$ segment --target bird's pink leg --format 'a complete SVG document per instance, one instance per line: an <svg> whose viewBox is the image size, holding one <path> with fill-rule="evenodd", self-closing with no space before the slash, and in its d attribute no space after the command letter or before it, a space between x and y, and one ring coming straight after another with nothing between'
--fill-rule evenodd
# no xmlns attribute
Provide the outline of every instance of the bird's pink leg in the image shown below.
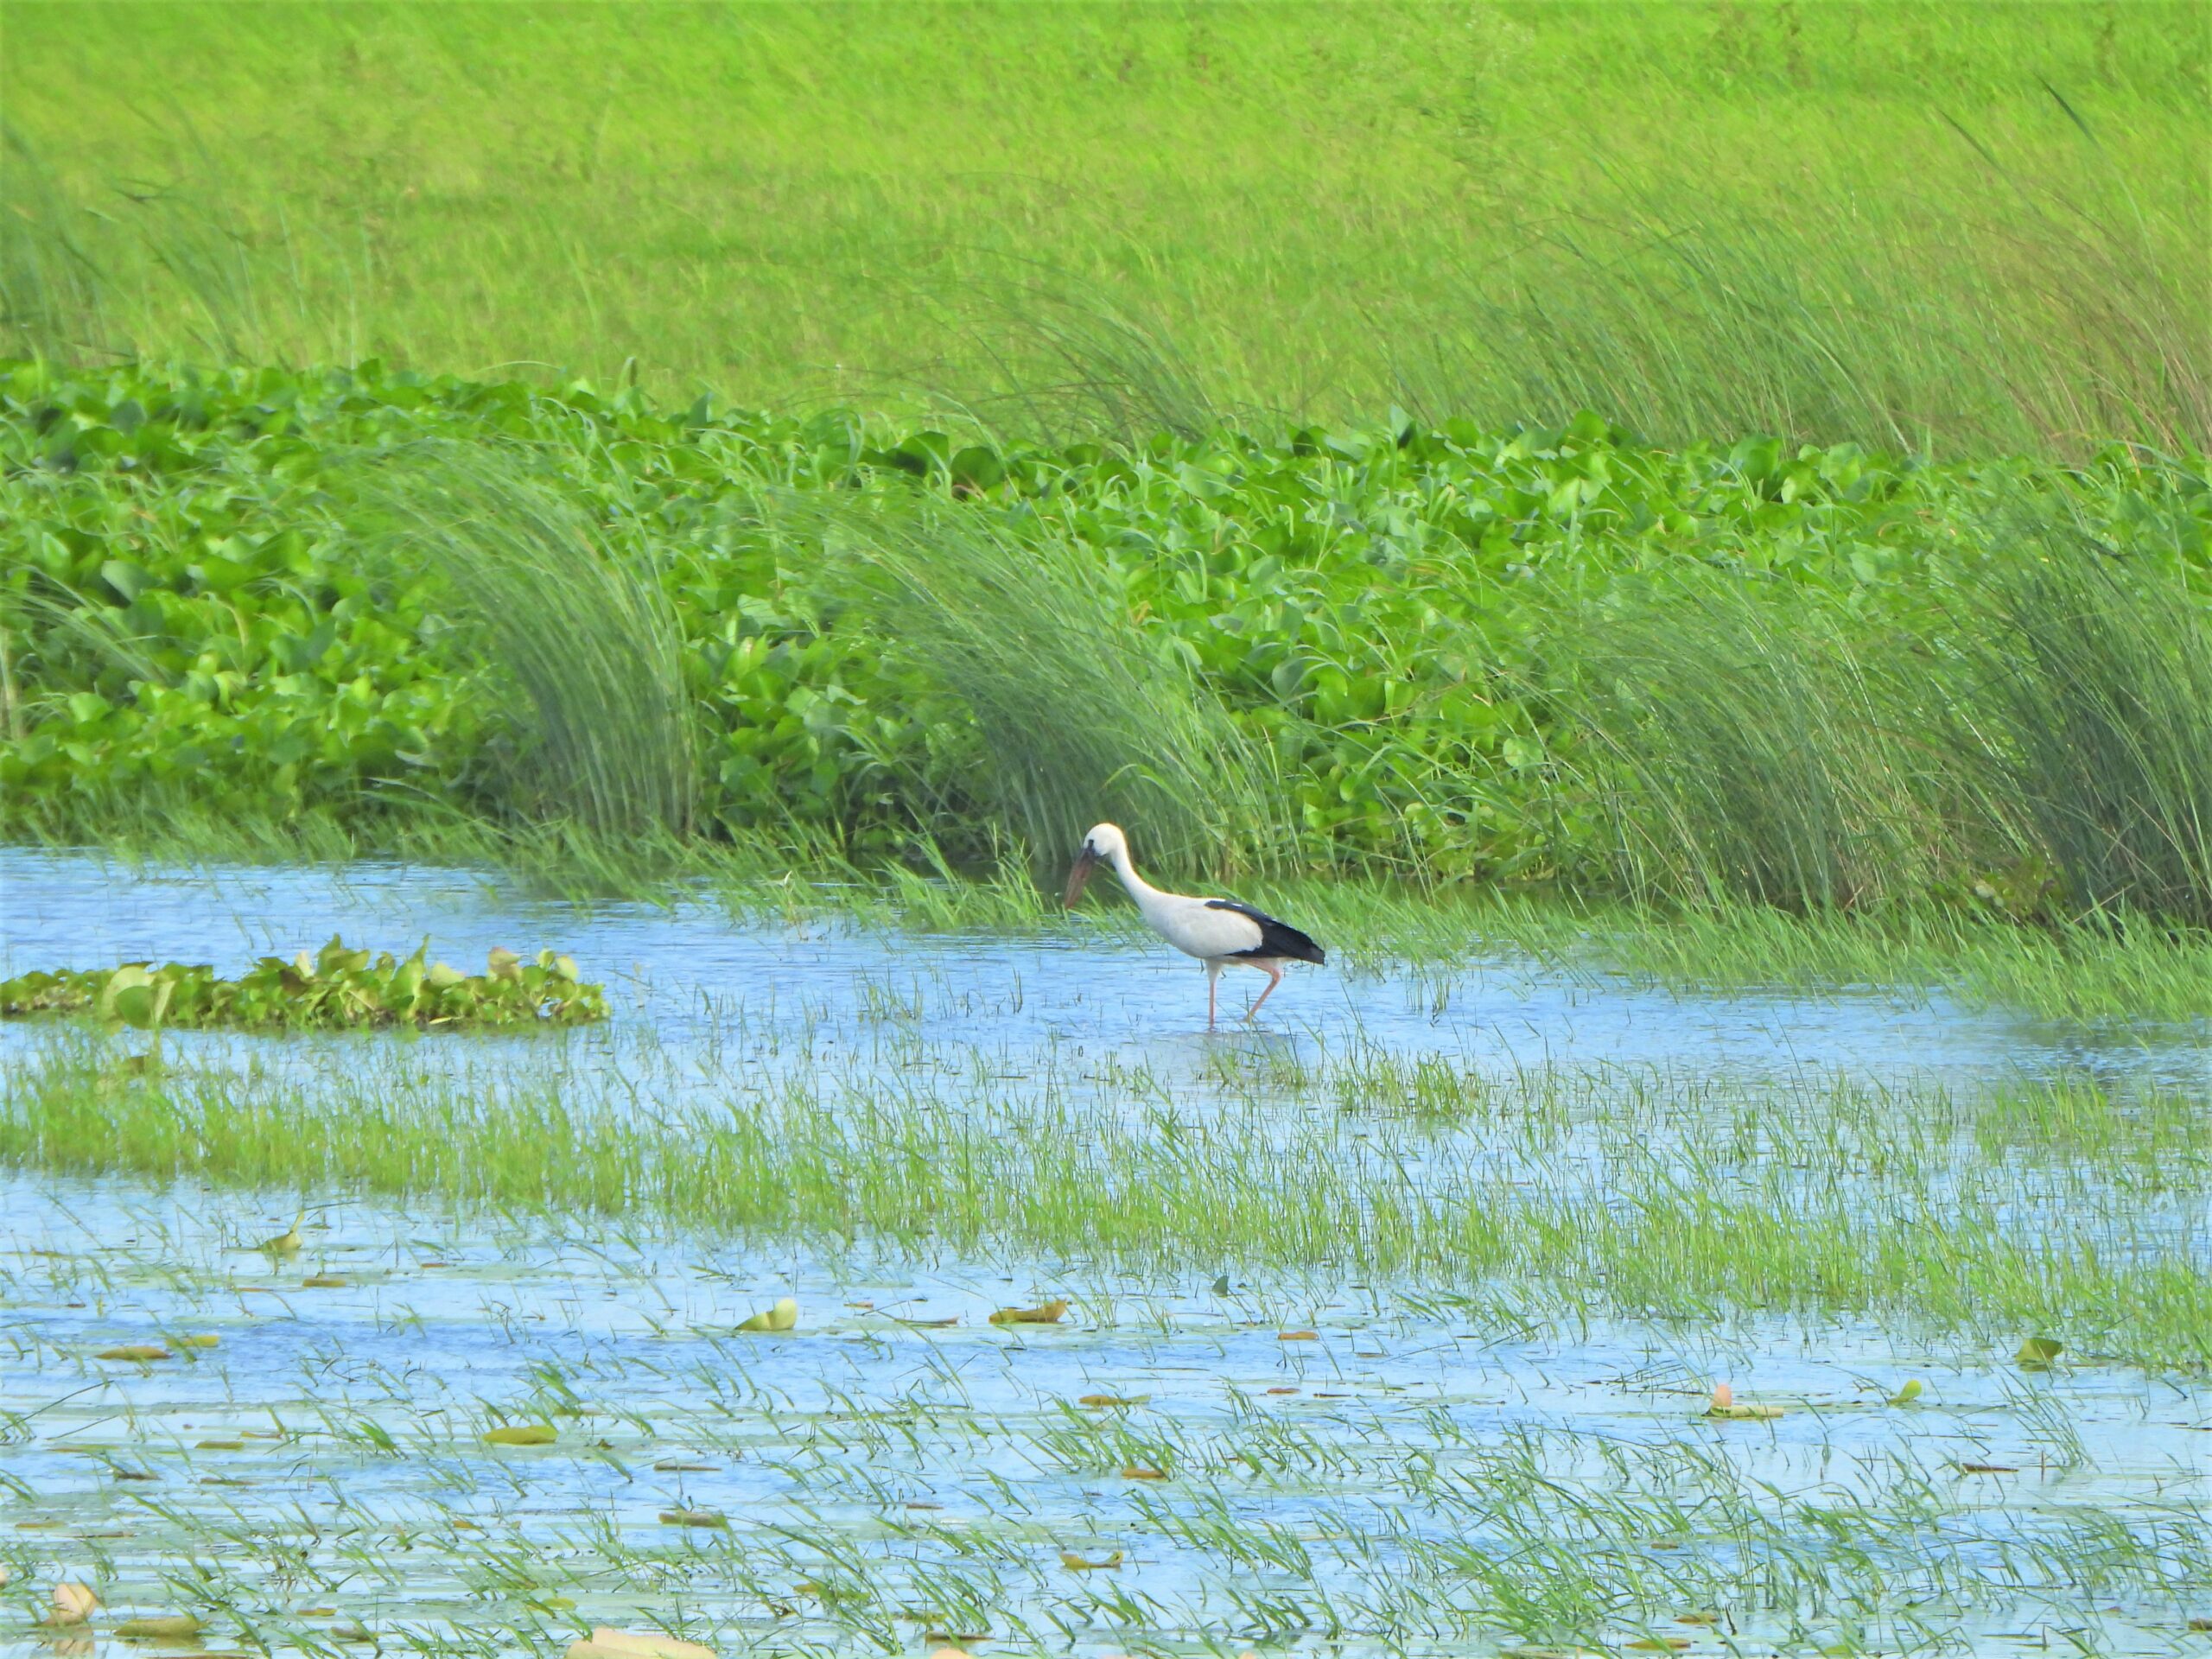
<svg viewBox="0 0 2212 1659"><path fill-rule="evenodd" d="M1261 964L1269 976L1269 983L1248 1010L1247 1020L1255 1018L1261 1007L1284 977L1283 969L1277 964L1271 962Z"/></svg>

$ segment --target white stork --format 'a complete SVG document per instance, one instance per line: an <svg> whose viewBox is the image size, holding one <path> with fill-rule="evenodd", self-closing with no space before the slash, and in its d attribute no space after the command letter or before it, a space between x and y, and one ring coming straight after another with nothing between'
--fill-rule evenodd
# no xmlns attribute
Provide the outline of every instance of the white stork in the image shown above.
<svg viewBox="0 0 2212 1659"><path fill-rule="evenodd" d="M1306 933L1239 901L1221 898L1201 898L1163 892L1147 883L1135 871L1123 831L1113 823L1100 823L1088 832L1070 874L1065 902L1071 908L1077 902L1091 870L1101 862L1111 867L1151 929L1175 948L1204 962L1208 975L1209 1030L1215 1028L1217 982L1223 969L1235 963L1265 971L1270 981L1249 1008L1246 1018L1253 1018L1283 976L1283 964L1293 960L1324 963L1325 951Z"/></svg>

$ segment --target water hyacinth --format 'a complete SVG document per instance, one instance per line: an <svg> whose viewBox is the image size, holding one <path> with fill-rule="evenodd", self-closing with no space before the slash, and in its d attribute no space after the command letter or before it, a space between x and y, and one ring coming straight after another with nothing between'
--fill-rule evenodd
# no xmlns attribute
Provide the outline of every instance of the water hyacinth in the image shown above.
<svg viewBox="0 0 2212 1659"><path fill-rule="evenodd" d="M601 987L581 982L574 958L545 949L529 963L501 947L491 951L486 974L471 976L428 957L428 941L405 959L347 947L334 935L315 956L265 957L238 980L224 980L206 965L127 963L111 970L35 970L0 983L0 1016L84 1014L138 1028L225 1027L268 1030L327 1029L409 1025L426 1029L583 1023L603 1019L607 1011ZM280 1251L298 1247L296 1235L268 1247Z"/></svg>

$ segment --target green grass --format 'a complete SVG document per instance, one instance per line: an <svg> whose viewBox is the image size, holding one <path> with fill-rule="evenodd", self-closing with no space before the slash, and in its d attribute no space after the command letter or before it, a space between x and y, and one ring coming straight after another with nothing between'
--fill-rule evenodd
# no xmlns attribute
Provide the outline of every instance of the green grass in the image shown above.
<svg viewBox="0 0 2212 1659"><path fill-rule="evenodd" d="M1546 1070L1495 1080L1435 1058L1351 1052L1315 1072L1226 1058L1214 1102L1128 1077L1095 1102L1055 1065L1011 1093L843 1083L827 1073L705 1104L647 1103L529 1073L465 1084L385 1055L315 1068L311 1090L294 1072L125 1066L98 1043L57 1041L12 1071L0 1110L0 1160L49 1170L200 1180L310 1194L346 1191L628 1217L692 1232L995 1259L1084 1260L1153 1274L1233 1266L1385 1278L1609 1316L1708 1319L1754 1309L1839 1312L1953 1329L2062 1331L2074 1349L2155 1369L2212 1370L2201 1211L2212 1160L2203 1116L2189 1100L2077 1083L1964 1094L1815 1083L1782 1088Z"/></svg>
<svg viewBox="0 0 2212 1659"><path fill-rule="evenodd" d="M2202 444L2206 429L2205 198L2193 167L2208 136L2202 19L2189 3L1573 5L1510 2L1472 6L709 7L260 6L250 28L232 11L180 4L24 5L13 13L0 99L28 151L8 168L5 279L17 338L75 355L122 350L229 361L391 361L481 373L512 364L786 406L809 398L902 408L938 397L1013 426L1175 427L1250 404L1313 417L1376 413L1395 399L1436 416L1563 421L1586 405L1677 442L1747 429L1897 446L2073 452L2107 435Z"/></svg>

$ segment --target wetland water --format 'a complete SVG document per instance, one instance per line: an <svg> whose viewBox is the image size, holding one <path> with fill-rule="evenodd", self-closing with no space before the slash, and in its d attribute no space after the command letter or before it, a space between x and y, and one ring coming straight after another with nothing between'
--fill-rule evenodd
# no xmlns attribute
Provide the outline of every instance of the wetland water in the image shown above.
<svg viewBox="0 0 2212 1659"><path fill-rule="evenodd" d="M1453 969L1304 973L1277 993L1263 1030L1207 1038L1196 969L1103 924L1030 938L894 936L836 924L747 924L715 908L543 904L452 871L133 871L87 857L0 854L5 973L153 957L241 966L328 938L477 963L492 945L569 950L615 1005L607 1028L523 1039L166 1037L178 1073L318 1113L540 1086L664 1137L664 1159L726 1117L813 1135L857 1113L972 1160L1014 1146L980 1183L940 1166L944 1236L866 1214L782 1233L672 1225L650 1206L508 1205L12 1169L0 1173L0 1656L53 1652L29 1622L58 1579L95 1584L107 1606L82 1636L105 1644L121 1615L194 1612L205 1637L156 1651L552 1651L595 1623L671 1629L730 1653L914 1652L1459 1654L1675 1642L1707 1652L2198 1652L2212 1605L2212 1389L2185 1330L2212 1258L2204 1033L2073 1030L1907 996L1694 997L1491 955ZM82 1036L18 1021L0 1029L10 1093L32 1090L58 1052L129 1087ZM1171 1245L1123 1246L1146 1204L1205 1179ZM2053 1107L2039 1084L2090 1072L2111 1085L2098 1109ZM737 1321L788 1294L801 1309L789 1335L738 1334ZM1726 1421L1702 1414L1716 1380L1781 1415ZM991 1325L994 1309L1067 1299L1057 1325ZM487 1446L499 1424L550 1424L550 1445ZM2013 1363L2031 1334L2068 1343L2055 1368ZM297 1253L257 1249L307 1207ZM160 1345L165 1359L99 1359L116 1344ZM1313 1203L1322 1243L1285 1221Z"/></svg>

